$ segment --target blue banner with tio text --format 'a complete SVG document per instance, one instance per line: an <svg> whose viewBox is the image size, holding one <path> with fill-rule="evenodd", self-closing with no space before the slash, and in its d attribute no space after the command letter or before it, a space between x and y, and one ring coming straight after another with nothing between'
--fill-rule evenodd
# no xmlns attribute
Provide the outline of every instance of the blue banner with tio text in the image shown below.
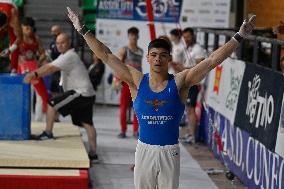
<svg viewBox="0 0 284 189"><path fill-rule="evenodd" d="M274 152L276 143L282 104L282 100L284 89L284 78L282 74L264 68L255 64L246 64L246 66L239 94L239 97L237 105L236 115L234 123L235 126L240 128L250 134L254 138L261 142L265 147Z"/></svg>

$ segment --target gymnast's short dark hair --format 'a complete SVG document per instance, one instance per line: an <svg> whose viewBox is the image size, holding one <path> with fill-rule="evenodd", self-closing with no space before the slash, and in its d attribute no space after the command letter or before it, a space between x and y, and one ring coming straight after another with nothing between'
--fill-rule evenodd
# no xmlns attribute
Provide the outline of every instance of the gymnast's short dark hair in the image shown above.
<svg viewBox="0 0 284 189"><path fill-rule="evenodd" d="M150 42L148 46L148 54L149 52L152 48L161 48L166 50L166 52L167 50L170 55L171 53L172 47L170 43L167 40L161 38L155 39Z"/></svg>

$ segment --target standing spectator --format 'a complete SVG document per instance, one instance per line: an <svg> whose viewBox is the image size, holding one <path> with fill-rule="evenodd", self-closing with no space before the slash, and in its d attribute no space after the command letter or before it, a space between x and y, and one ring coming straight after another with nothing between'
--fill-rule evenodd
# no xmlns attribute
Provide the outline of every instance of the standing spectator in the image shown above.
<svg viewBox="0 0 284 189"><path fill-rule="evenodd" d="M16 5L11 2L13 1L7 1L3 2L0 2L0 73L3 72L7 72L11 71L11 73L16 73L18 64L18 49L17 49L22 36L19 20L18 15L18 11Z"/></svg>
<svg viewBox="0 0 284 189"><path fill-rule="evenodd" d="M49 46L50 53L50 57L53 61L54 60L60 55L60 53L57 48L56 45L56 39L59 34L62 33L62 30L60 26L58 25L53 25L51 28L51 32L52 40Z"/></svg>
<svg viewBox="0 0 284 189"><path fill-rule="evenodd" d="M43 64L46 58L45 51L38 36L36 34L35 21L30 17L26 17L21 21L21 26L23 35L23 39L19 42L19 58L18 73L21 74L34 71L35 69ZM42 121L43 117L43 112L45 113L47 111L47 107L48 93L46 87L42 78L38 78L33 84L36 91L36 96L35 119L37 121Z"/></svg>
<svg viewBox="0 0 284 189"><path fill-rule="evenodd" d="M183 52L184 62L183 66L179 66L179 67L183 67L183 69L189 69L193 67L200 62L205 59L206 55L205 50L197 43L196 42L194 32L192 28L185 28L182 33L183 38L186 46L184 47L186 48ZM192 85L189 90L187 99L186 104L187 119L189 123L189 125L191 129L191 135L189 130L185 140L186 143L195 143L195 138L197 123L197 118L195 110L197 101L197 97L199 92L198 85Z"/></svg>
<svg viewBox="0 0 284 189"><path fill-rule="evenodd" d="M170 31L170 39L172 43L172 61L170 64L170 72L174 73L178 73L180 70L176 67L184 63L184 50L185 45L183 44L182 37L182 31L179 29L174 29Z"/></svg>
<svg viewBox="0 0 284 189"><path fill-rule="evenodd" d="M42 132L38 137L39 140L44 140L53 139L53 130L56 111L65 116L70 114L74 125L85 128L87 132L90 148L89 157L92 163L95 163L98 159L96 152L96 131L93 125L93 106L95 98L95 92L90 81L87 70L77 53L71 47L71 42L69 37L66 33L62 33L57 36L56 43L58 49L61 55L51 63L45 65L31 73L27 74L24 79L24 83L30 83L33 79L42 77L60 70L62 75L62 81L64 93L54 98L50 98L47 114L47 119L45 131Z"/></svg>
<svg viewBox="0 0 284 189"><path fill-rule="evenodd" d="M127 65L131 66L137 70L142 72L142 65L143 51L138 45L139 34L139 30L135 27L132 27L128 29L128 45L120 49L119 48L118 56L122 62L123 62ZM130 92L129 87L126 82L122 82L121 94L120 99L120 119L121 131L119 135L117 136L120 138L126 138L127 125L126 118L127 109L129 108L129 104L131 103L131 96ZM138 121L135 113L134 111L133 118L133 136L137 138L138 132Z"/></svg>

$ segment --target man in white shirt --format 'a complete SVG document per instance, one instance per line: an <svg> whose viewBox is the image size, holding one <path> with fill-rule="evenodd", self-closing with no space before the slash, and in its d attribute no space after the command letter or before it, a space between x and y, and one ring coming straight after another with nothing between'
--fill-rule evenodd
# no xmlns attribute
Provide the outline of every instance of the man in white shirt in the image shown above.
<svg viewBox="0 0 284 189"><path fill-rule="evenodd" d="M184 55L185 45L182 40L182 32L181 30L177 28L170 31L170 39L172 43L172 61L170 64L170 66L169 73L173 73L174 74L179 72L180 71L176 68L180 65L184 63Z"/></svg>
<svg viewBox="0 0 284 189"><path fill-rule="evenodd" d="M98 159L96 152L96 131L93 125L92 117L93 115L93 106L95 99L95 92L92 85L86 68L77 53L71 47L70 37L65 33L60 33L56 39L56 44L58 51L62 54L50 64L46 64L33 72L26 75L24 79L25 84L33 82L33 79L51 74L57 71L61 71L61 76L64 93L50 99L47 114L47 121L45 130L42 134L38 136L38 140L45 140L54 138L52 133L56 111L65 116L70 114L72 119L73 124L85 128L87 132L90 148L89 157L92 163L95 163Z"/></svg>
<svg viewBox="0 0 284 189"><path fill-rule="evenodd" d="M204 49L197 43L195 38L194 31L192 28L185 28L182 33L185 44L185 50L183 51L184 61L183 67L182 70L191 68L206 58L206 54ZM186 143L195 143L195 138L197 122L196 112L195 111L197 99L198 94L199 90L197 85L193 85L189 90L188 97L186 102L187 116L188 121L191 128L191 135L189 132L185 140Z"/></svg>
<svg viewBox="0 0 284 189"><path fill-rule="evenodd" d="M205 59L206 55L205 50L197 43L195 37L193 28L185 28L182 32L177 29L172 30L170 33L171 40L173 44L172 57L171 67L174 69L175 73L179 73L186 69L190 69L200 62ZM197 85L193 85L189 90L187 99L186 104L187 118L189 122L189 126L191 127L191 133L189 129L187 134L183 137L183 141L187 143L195 143L195 135L196 131L197 119L195 109L199 90ZM183 37L183 42L182 40Z"/></svg>
<svg viewBox="0 0 284 189"><path fill-rule="evenodd" d="M194 34L194 30L191 28L185 28L183 31L183 38L185 43L186 51L184 51L185 63L184 61L185 65L186 68L190 68L194 66L200 62L204 59L205 59L206 54L204 49L197 43L196 42L196 38Z"/></svg>

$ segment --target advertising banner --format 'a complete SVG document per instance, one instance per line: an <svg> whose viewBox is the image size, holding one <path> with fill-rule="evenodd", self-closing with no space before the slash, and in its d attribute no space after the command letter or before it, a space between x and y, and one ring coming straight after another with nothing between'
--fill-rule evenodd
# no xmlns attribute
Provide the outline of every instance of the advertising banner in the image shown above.
<svg viewBox="0 0 284 189"><path fill-rule="evenodd" d="M98 0L98 18L119 19L143 21L148 21L147 16L146 0ZM179 21L180 12L182 4L182 0L152 0L153 13L154 17L154 21L161 22L173 22L175 23Z"/></svg>
<svg viewBox="0 0 284 189"><path fill-rule="evenodd" d="M134 7L133 0L98 0L97 3L97 18L119 19L128 19L132 20L134 15Z"/></svg>
<svg viewBox="0 0 284 189"><path fill-rule="evenodd" d="M152 0L154 19L155 22L170 22L180 24L184 27L214 27L225 28L229 27L229 23L231 0L185 0L187 1L179 0ZM146 0L98 0L97 18L118 19L132 20L147 21Z"/></svg>
<svg viewBox="0 0 284 189"><path fill-rule="evenodd" d="M247 64L246 67L240 91L237 108L235 120L235 125L248 133L252 137L263 143L265 147L274 152L275 148L278 129L280 118L284 85L284 79L282 74L264 68L253 64Z"/></svg>
<svg viewBox="0 0 284 189"><path fill-rule="evenodd" d="M236 176L241 179L243 183L251 189L284 189L284 159L279 155L271 151L263 144L260 141L253 137L247 132L231 124L229 120L212 108L209 108L207 120L209 128L208 136L210 148L212 148L214 152ZM218 151L218 143L214 134L215 130L221 138L223 147L223 151ZM266 133L263 131L259 131L263 134Z"/></svg>
<svg viewBox="0 0 284 189"><path fill-rule="evenodd" d="M181 14L180 18L180 22L183 27L204 27L209 28L207 27L222 28L228 28L229 26L230 10L231 4L231 0L184 0L183 2Z"/></svg>
<svg viewBox="0 0 284 189"><path fill-rule="evenodd" d="M207 104L213 108L218 112L220 112L233 124L235 117L236 110L240 89L245 68L245 63L242 61L230 58L227 58L221 65L212 70L209 74L208 79L208 83L206 96L206 100Z"/></svg>
<svg viewBox="0 0 284 189"><path fill-rule="evenodd" d="M153 13L154 17L154 21L159 22L169 22L178 23L182 5L183 0L152 0ZM134 0L134 5L135 9L134 14L134 19L136 20L140 20L147 21L146 1L147 0Z"/></svg>

